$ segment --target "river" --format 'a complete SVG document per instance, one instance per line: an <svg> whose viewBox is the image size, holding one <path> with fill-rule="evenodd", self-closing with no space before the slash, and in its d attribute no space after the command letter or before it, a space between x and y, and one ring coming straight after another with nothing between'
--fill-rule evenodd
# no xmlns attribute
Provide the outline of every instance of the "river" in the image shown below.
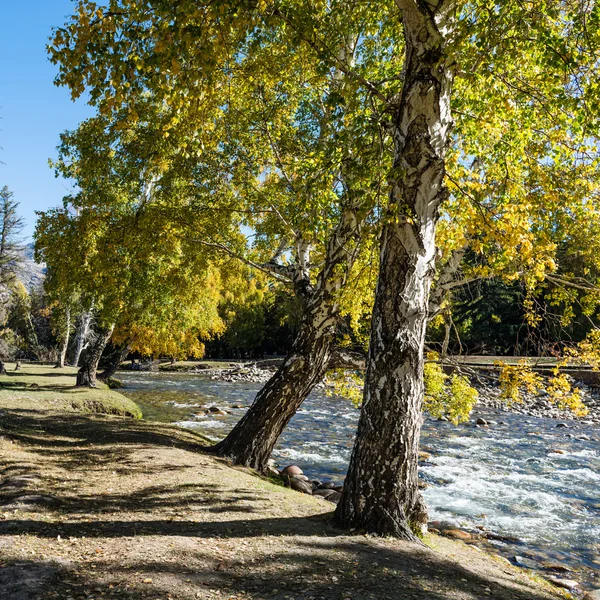
<svg viewBox="0 0 600 600"><path fill-rule="evenodd" d="M522 566L544 570L561 567L568 570L554 575L580 581L585 588L600 588L600 431L598 426L569 422L567 427L557 427L558 421L513 414L478 411L472 417L498 421L490 427L476 427L473 422L457 426L426 417L423 427L421 448L432 457L420 465L420 476L427 485L423 492L432 520L445 522L469 530L482 528L500 536L515 538L519 541L497 540L491 542L499 553ZM221 439L244 413L250 404L261 385L212 381L200 375L171 373L165 374L125 372L118 374L126 386L122 392L138 403L147 419L175 423L198 431L214 440ZM315 392L307 399L280 439L273 456L279 465L296 464L311 478L343 482L354 438L359 412L346 400ZM216 406L232 413L225 416L204 415L203 408Z"/></svg>

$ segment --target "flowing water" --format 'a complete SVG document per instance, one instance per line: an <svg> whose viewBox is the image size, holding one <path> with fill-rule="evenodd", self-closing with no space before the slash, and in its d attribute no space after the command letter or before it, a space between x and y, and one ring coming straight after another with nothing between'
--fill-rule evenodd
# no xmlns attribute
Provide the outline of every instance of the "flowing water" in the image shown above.
<svg viewBox="0 0 600 600"><path fill-rule="evenodd" d="M498 421L489 428L475 427L472 422L458 426L431 419L424 421L421 447L432 455L420 468L421 477L429 486L423 491L432 519L468 529L483 528L502 538L492 542L500 553L522 566L538 569L562 566L572 572L558 576L578 580L586 587L600 587L600 431L598 426L570 422L567 427L557 427L557 421L506 413L494 414L480 410L475 416ZM127 386L122 392L139 404L147 419L175 423L198 431L214 440L221 439L233 426L251 403L261 384L219 382L189 374L123 373L120 377ZM359 412L346 400L315 393L307 399L280 439L273 456L279 465L298 464L310 478L343 482L354 438ZM203 409L215 405L229 412L226 416L208 416Z"/></svg>

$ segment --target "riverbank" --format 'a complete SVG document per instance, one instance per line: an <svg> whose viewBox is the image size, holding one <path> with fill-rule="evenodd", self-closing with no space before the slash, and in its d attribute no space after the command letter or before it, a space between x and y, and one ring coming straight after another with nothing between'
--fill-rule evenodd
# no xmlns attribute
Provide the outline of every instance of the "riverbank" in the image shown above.
<svg viewBox="0 0 600 600"><path fill-rule="evenodd" d="M562 409L548 400L545 394L523 394L522 403L509 403L501 397L501 391L497 380L499 375L492 370L486 369L484 378L478 378L477 373L471 366L470 381L479 393L478 407L530 416L550 418L560 420L575 420L587 423L600 424L600 395L598 387L589 385L581 381L574 381L575 386L580 390L584 402L589 411L587 415L582 417L576 415L568 409ZM234 363L220 362L183 362L160 365L160 372L174 372L196 374L211 380L232 383L266 383L280 364L280 358L262 361ZM326 380L317 385L317 389L334 387ZM351 385L357 385L350 381Z"/></svg>
<svg viewBox="0 0 600 600"><path fill-rule="evenodd" d="M52 410L107 414L131 417L138 419L142 417L141 411L135 403L123 395L108 388L105 384L98 382L96 389L74 387L77 368L71 367L56 369L49 365L33 364L23 364L19 370L15 370L15 363L5 363L7 373L0 376L0 410L15 408L33 410Z"/></svg>
<svg viewBox="0 0 600 600"><path fill-rule="evenodd" d="M290 600L329 598L360 600L397 598L400 589L404 599L447 599L548 600L567 596L564 592L464 543L432 535L425 537L428 547L346 533L336 528L331 519L332 505L324 500L288 490L202 453L202 437L172 426L115 417L21 407L16 403L3 413L0 440L0 591L10 600L61 599L161 599L182 600L218 598Z"/></svg>

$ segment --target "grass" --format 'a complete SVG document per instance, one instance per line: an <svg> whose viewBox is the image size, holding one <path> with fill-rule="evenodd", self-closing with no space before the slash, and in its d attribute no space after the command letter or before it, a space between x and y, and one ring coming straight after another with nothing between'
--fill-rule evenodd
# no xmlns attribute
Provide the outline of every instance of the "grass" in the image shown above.
<svg viewBox="0 0 600 600"><path fill-rule="evenodd" d="M109 389L107 385L98 382L96 389L75 387L76 367L66 367L58 370L49 365L31 364L24 364L20 371L15 371L15 363L4 363L8 373L0 376L0 408L9 409L17 406L21 409L71 411L107 414L132 417L138 419L142 417L141 411L135 403L121 394Z"/></svg>

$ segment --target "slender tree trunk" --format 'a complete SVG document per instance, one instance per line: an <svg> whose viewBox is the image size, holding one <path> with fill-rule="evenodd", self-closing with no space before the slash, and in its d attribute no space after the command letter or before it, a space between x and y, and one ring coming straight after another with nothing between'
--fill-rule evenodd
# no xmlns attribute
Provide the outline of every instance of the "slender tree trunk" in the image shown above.
<svg viewBox="0 0 600 600"><path fill-rule="evenodd" d="M115 355L113 359L107 368L101 373L97 376L99 380L105 382L109 379L114 376L120 366L126 359L129 353L130 348L129 344L124 344L120 349Z"/></svg>
<svg viewBox="0 0 600 600"><path fill-rule="evenodd" d="M65 366L65 362L68 346L70 334L71 326L71 312L70 307L67 307L65 313L65 321L66 319L64 334L64 338L62 342L61 350L60 350L56 366L58 368L62 368Z"/></svg>
<svg viewBox="0 0 600 600"><path fill-rule="evenodd" d="M406 44L406 57L403 92L395 116L395 173L402 173L393 183L390 198L391 215L382 232L379 276L374 307L363 405L354 447L342 498L336 510L336 519L343 524L381 535L392 535L415 541L414 530L426 521L427 515L418 488L418 446L422 419L424 347L430 288L435 266L435 232L439 206L446 196L444 186L444 156L451 124L450 109L451 77L444 45L449 15L454 3L446 0L419 4L414 0L397 0L402 10Z"/></svg>
<svg viewBox="0 0 600 600"><path fill-rule="evenodd" d="M450 340L452 324L452 316L448 313L444 315L444 330L445 332L441 350L441 357L443 358L447 357Z"/></svg>
<svg viewBox="0 0 600 600"><path fill-rule="evenodd" d="M104 350L111 336L114 329L114 324L108 328L97 332L96 337L94 341L83 355L82 365L77 374L76 387L95 387L97 379L97 371L98 365Z"/></svg>
<svg viewBox="0 0 600 600"><path fill-rule="evenodd" d="M90 328L92 317L92 310L81 313L79 326L77 330L76 347L72 363L72 366L78 366L81 354L84 348L87 339L90 333Z"/></svg>

